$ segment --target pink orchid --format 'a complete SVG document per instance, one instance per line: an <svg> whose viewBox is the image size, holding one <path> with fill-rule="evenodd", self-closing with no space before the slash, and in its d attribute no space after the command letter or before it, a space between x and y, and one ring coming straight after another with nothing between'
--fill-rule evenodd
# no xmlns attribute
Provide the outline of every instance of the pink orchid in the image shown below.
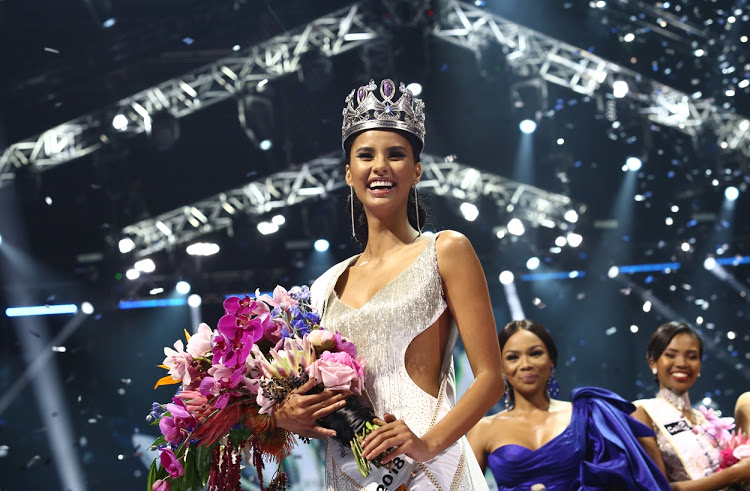
<svg viewBox="0 0 750 491"><path fill-rule="evenodd" d="M175 397L172 403L165 405L171 416L164 416L159 421L159 427L167 442L172 443L179 443L188 437L189 433L197 427L198 422L194 415L190 413L185 403L182 399Z"/></svg>
<svg viewBox="0 0 750 491"><path fill-rule="evenodd" d="M180 461L175 455L171 448L166 447L161 449L160 458L161 463L163 468L167 470L167 471L172 479L182 476L184 472L184 468Z"/></svg>
<svg viewBox="0 0 750 491"><path fill-rule="evenodd" d="M184 351L184 346L182 340L177 340L174 344L175 350L167 347L164 348L165 359L162 364L168 368L169 368L169 373L174 380L181 380L185 385L190 385L192 377L188 369L191 365L193 361L192 356Z"/></svg>
<svg viewBox="0 0 750 491"><path fill-rule="evenodd" d="M220 347L214 346L214 353L219 356L222 361L225 365L236 367L244 363L252 347L264 334L265 328L262 320L256 317L255 318L247 319L241 316L236 316L228 314L219 319L218 326L218 330L226 340L225 347Z"/></svg>
<svg viewBox="0 0 750 491"><path fill-rule="evenodd" d="M701 405L699 409L706 419L706 423L700 425L700 429L710 436L722 447L727 447L727 443L731 437L731 432L735 426L733 417L720 417L713 411L714 410Z"/></svg>
<svg viewBox="0 0 750 491"><path fill-rule="evenodd" d="M152 491L171 491L171 486L170 482L163 480L158 480L153 483L152 487Z"/></svg>
<svg viewBox="0 0 750 491"><path fill-rule="evenodd" d="M361 394L364 387L364 362L360 359L353 358L347 352L332 353L327 351L321 354L320 358L307 368L308 375L322 382L325 388L333 390L344 390L349 391L357 395Z"/></svg>
<svg viewBox="0 0 750 491"><path fill-rule="evenodd" d="M204 357L211 352L212 346L211 342L214 335L213 331L206 323L201 323L198 328L198 332L189 338L186 350L193 358Z"/></svg>
<svg viewBox="0 0 750 491"><path fill-rule="evenodd" d="M277 285L273 292L273 297L266 295L260 295L260 291L256 289L256 298L275 308L282 310L288 310L292 307L298 305L298 301L293 298L286 289L279 285Z"/></svg>

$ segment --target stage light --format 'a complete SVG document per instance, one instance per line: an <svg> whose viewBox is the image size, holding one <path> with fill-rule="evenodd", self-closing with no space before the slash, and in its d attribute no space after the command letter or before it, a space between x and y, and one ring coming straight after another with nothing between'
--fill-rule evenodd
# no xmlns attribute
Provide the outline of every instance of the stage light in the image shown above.
<svg viewBox="0 0 750 491"><path fill-rule="evenodd" d="M628 43L633 41L635 39L635 35L632 33L628 33L623 37L623 41Z"/></svg>
<svg viewBox="0 0 750 491"><path fill-rule="evenodd" d="M564 215L564 219L571 223L576 223L579 217L577 212L574 210L567 210Z"/></svg>
<svg viewBox="0 0 750 491"><path fill-rule="evenodd" d="M113 27L116 23L116 19L114 18L108 18L102 23L102 27L106 29L109 28Z"/></svg>
<svg viewBox="0 0 750 491"><path fill-rule="evenodd" d="M724 193L725 197L728 201L735 201L739 196L739 190L734 186L730 186L728 187L727 187Z"/></svg>
<svg viewBox="0 0 750 491"><path fill-rule="evenodd" d="M212 243L207 243L199 242L187 246L186 251L189 255L198 256L206 256L213 255L219 252L220 248L218 244Z"/></svg>
<svg viewBox="0 0 750 491"><path fill-rule="evenodd" d="M520 131L524 133L525 134L530 134L534 132L536 130L537 126L536 122L532 120L527 119L520 122L519 127Z"/></svg>
<svg viewBox="0 0 750 491"><path fill-rule="evenodd" d="M529 270L533 270L537 269L540 265L540 261L538 257L532 257L527 260L526 265L526 266Z"/></svg>
<svg viewBox="0 0 750 491"><path fill-rule="evenodd" d="M708 257L704 260L703 265L706 270L712 270L716 267L717 263L716 259L713 257Z"/></svg>
<svg viewBox="0 0 750 491"><path fill-rule="evenodd" d="M712 398L707 396L705 397L704 397L702 401L703 405L708 406L712 403Z"/></svg>
<svg viewBox="0 0 750 491"><path fill-rule="evenodd" d="M630 327L630 331L633 333L637 333L639 329L637 325L631 325Z"/></svg>
<svg viewBox="0 0 750 491"><path fill-rule="evenodd" d="M232 48L232 52L233 51L235 52L240 50L240 46L239 44L235 44Z"/></svg>
<svg viewBox="0 0 750 491"><path fill-rule="evenodd" d="M132 280L139 278L140 274L139 270L134 269L130 269L126 271L126 275L127 279Z"/></svg>
<svg viewBox="0 0 750 491"><path fill-rule="evenodd" d="M285 224L285 217L282 215L276 215L272 217L272 223L278 226Z"/></svg>
<svg viewBox="0 0 750 491"><path fill-rule="evenodd" d="M566 238L562 236L558 236L555 240L555 245L558 247L564 247L566 244L567 246L567 240Z"/></svg>
<svg viewBox="0 0 750 491"><path fill-rule="evenodd" d="M137 261L134 265L134 269L141 272L146 273L150 273L155 271L155 264L153 260L148 258Z"/></svg>
<svg viewBox="0 0 750 491"><path fill-rule="evenodd" d="M176 284L175 289L179 294L184 295L185 295L190 292L191 288L191 286L188 282L184 281L180 281Z"/></svg>
<svg viewBox="0 0 750 491"><path fill-rule="evenodd" d="M567 236L567 241L570 246L574 248L578 247L582 242L582 236L578 234L574 233L569 233Z"/></svg>
<svg viewBox="0 0 750 491"><path fill-rule="evenodd" d="M162 293L164 292L164 288L162 287L156 287L158 288L154 288L149 291L149 294L153 296L153 295L157 295Z"/></svg>
<svg viewBox="0 0 750 491"><path fill-rule="evenodd" d="M731 340L735 339L736 338L736 334L732 331L728 331L727 334L727 338Z"/></svg>
<svg viewBox="0 0 750 491"><path fill-rule="evenodd" d="M193 294L188 297L187 302L190 307L195 308L199 307L202 303L202 299L200 295L196 294Z"/></svg>
<svg viewBox="0 0 750 491"><path fill-rule="evenodd" d="M521 220L517 218L512 218L508 224L507 228L508 232L514 235L519 236L524 234L525 228Z"/></svg>
<svg viewBox="0 0 750 491"><path fill-rule="evenodd" d="M558 138L556 141L557 144L559 145L563 145L565 141L563 138Z"/></svg>
<svg viewBox="0 0 750 491"><path fill-rule="evenodd" d="M325 239L319 239L314 242L314 249L319 252L324 252L328 250L330 246L329 241Z"/></svg>
<svg viewBox="0 0 750 491"><path fill-rule="evenodd" d="M617 277L619 273L619 269L617 266L613 266L609 268L607 275L610 279L613 279Z"/></svg>
<svg viewBox="0 0 750 491"><path fill-rule="evenodd" d="M649 301L645 301L642 308L643 312L647 313L651 311L652 303Z"/></svg>
<svg viewBox="0 0 750 491"><path fill-rule="evenodd" d="M499 278L500 282L504 285L508 285L514 282L514 276L512 272L505 270L499 275Z"/></svg>
<svg viewBox="0 0 750 491"><path fill-rule="evenodd" d="M126 116L122 114L117 114L112 121L112 125L115 129L119 131L123 131L127 128L128 124L128 120Z"/></svg>
<svg viewBox="0 0 750 491"><path fill-rule="evenodd" d="M264 235L268 235L277 232L279 229L278 225L271 222L267 222L263 221L258 224L257 228L260 233Z"/></svg>
<svg viewBox="0 0 750 491"><path fill-rule="evenodd" d="M625 165L628 171L636 171L640 170L642 166L642 160L636 157L627 157Z"/></svg>
<svg viewBox="0 0 750 491"><path fill-rule="evenodd" d="M119 241L118 246L120 252L124 254L128 253L135 249L136 244L132 239L128 238L124 238Z"/></svg>
<svg viewBox="0 0 750 491"><path fill-rule="evenodd" d="M2 236L0 233L0 245L2 245Z"/></svg>
<svg viewBox="0 0 750 491"><path fill-rule="evenodd" d="M616 98L624 98L627 94L629 89L628 85L625 81L620 80L613 82L613 96Z"/></svg>
<svg viewBox="0 0 750 491"><path fill-rule="evenodd" d="M687 242L683 242L680 247L683 252L689 252L691 247L689 243Z"/></svg>
<svg viewBox="0 0 750 491"><path fill-rule="evenodd" d="M259 145L258 145L260 150L265 151L266 151L270 150L273 146L272 140L268 139L263 139L265 140L260 141Z"/></svg>
<svg viewBox="0 0 750 491"><path fill-rule="evenodd" d="M59 305L45 305L21 307L8 307L5 312L7 317L17 317L36 316L47 315L70 314L74 314L78 311L78 307L74 304L63 304Z"/></svg>
<svg viewBox="0 0 750 491"><path fill-rule="evenodd" d="M668 227L669 226L673 225L674 221L672 217L666 217L665 219L665 223Z"/></svg>
<svg viewBox="0 0 750 491"><path fill-rule="evenodd" d="M95 309L93 305L89 302L83 302L81 305L81 312L87 315L89 315L93 313Z"/></svg>
<svg viewBox="0 0 750 491"><path fill-rule="evenodd" d="M421 95L423 89L421 84L420 84L416 82L412 82L407 85L406 88L412 92L413 96L417 97Z"/></svg>
<svg viewBox="0 0 750 491"><path fill-rule="evenodd" d="M122 310L131 309L164 307L177 306L184 306L188 301L183 297L178 297L176 298L163 298L157 299L135 300L131 300L129 301L123 300L118 303L118 308Z"/></svg>
<svg viewBox="0 0 750 491"><path fill-rule="evenodd" d="M468 221L474 221L478 217L479 211L477 207L471 203L465 202L460 205L460 210L464 217Z"/></svg>

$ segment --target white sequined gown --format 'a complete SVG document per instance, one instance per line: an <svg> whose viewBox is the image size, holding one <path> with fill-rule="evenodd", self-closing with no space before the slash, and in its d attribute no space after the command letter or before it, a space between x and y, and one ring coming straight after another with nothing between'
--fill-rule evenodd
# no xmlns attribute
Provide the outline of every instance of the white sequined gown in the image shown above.
<svg viewBox="0 0 750 491"><path fill-rule="evenodd" d="M318 279L311 288L314 304L323 310L322 326L338 331L356 344L359 353L366 361L366 390L377 414L390 413L403 420L417 436L422 436L455 405L455 377L452 364L452 354L457 336L456 324L452 326L442 370L443 376L437 398L425 392L413 382L404 365L405 353L412 340L439 319L448 306L443 297L442 284L438 269L434 235L425 239L426 244L418 258L403 272L379 291L360 309L352 308L339 300L334 289L339 276L352 264L356 256L334 266ZM430 461L418 464L417 471L409 485L409 490L477 490L488 489L485 479L466 439L462 438ZM326 459L327 490L355 490L363 489L339 471L333 457L333 451L341 447L330 438Z"/></svg>

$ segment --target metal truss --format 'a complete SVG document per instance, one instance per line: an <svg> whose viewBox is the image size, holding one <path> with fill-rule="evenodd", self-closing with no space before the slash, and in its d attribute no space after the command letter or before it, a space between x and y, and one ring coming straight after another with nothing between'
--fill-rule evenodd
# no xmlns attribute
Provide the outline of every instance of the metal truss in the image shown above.
<svg viewBox="0 0 750 491"><path fill-rule="evenodd" d="M314 199L324 198L330 193L346 186L340 152L299 165L296 169L279 172L267 177L126 227L121 231L122 237L130 237L135 243L135 256L140 257L191 242L208 233L232 229L234 219L241 214L259 215ZM455 162L451 157L443 158L422 154L422 177L419 184L420 190L436 195L462 200L472 201L483 198L492 200L501 211L535 226L557 227L567 229L568 225L563 219L563 214L574 206L568 197L523 184Z"/></svg>
<svg viewBox="0 0 750 491"><path fill-rule="evenodd" d="M319 50L322 54L331 57L357 47L378 37L377 31L367 25L359 3L315 20L303 27L275 37L263 43L235 53L216 62L138 93L120 101L113 106L73 120L46 131L40 135L10 145L0 157L0 186L14 178L14 168L31 165L34 170L41 170L76 159L99 149L109 141L113 116L120 114L126 117L127 125L121 132L125 134L137 134L150 131L152 115L165 111L178 119L273 79L297 70L302 54L312 50Z"/></svg>
<svg viewBox="0 0 750 491"><path fill-rule="evenodd" d="M637 104L638 110L654 123L675 128L692 136L705 129L714 131L722 149L740 150L744 155L750 157L750 121L746 118L722 109L707 101L692 97L665 85L645 78L636 72L613 63L586 51L511 22L468 4L450 0L441 22L433 28L434 35L475 52L490 43L498 43L507 51L506 58L510 66L516 71L525 75L537 74L546 81L568 88L580 94L591 95L598 91L611 91L614 81L626 81L629 89L626 97Z"/></svg>

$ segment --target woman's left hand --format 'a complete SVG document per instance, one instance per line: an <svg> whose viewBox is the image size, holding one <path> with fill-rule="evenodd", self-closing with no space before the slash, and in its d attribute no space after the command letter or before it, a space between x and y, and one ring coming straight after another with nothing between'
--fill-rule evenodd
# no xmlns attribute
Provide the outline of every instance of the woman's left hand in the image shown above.
<svg viewBox="0 0 750 491"><path fill-rule="evenodd" d="M381 460L382 465L399 456L403 454L419 462L424 462L433 458L436 454L425 440L419 438L410 430L403 420L397 420L394 415L386 413L384 417L385 424L370 433L364 441L363 450L363 455L367 460L372 460L384 452L389 451Z"/></svg>

